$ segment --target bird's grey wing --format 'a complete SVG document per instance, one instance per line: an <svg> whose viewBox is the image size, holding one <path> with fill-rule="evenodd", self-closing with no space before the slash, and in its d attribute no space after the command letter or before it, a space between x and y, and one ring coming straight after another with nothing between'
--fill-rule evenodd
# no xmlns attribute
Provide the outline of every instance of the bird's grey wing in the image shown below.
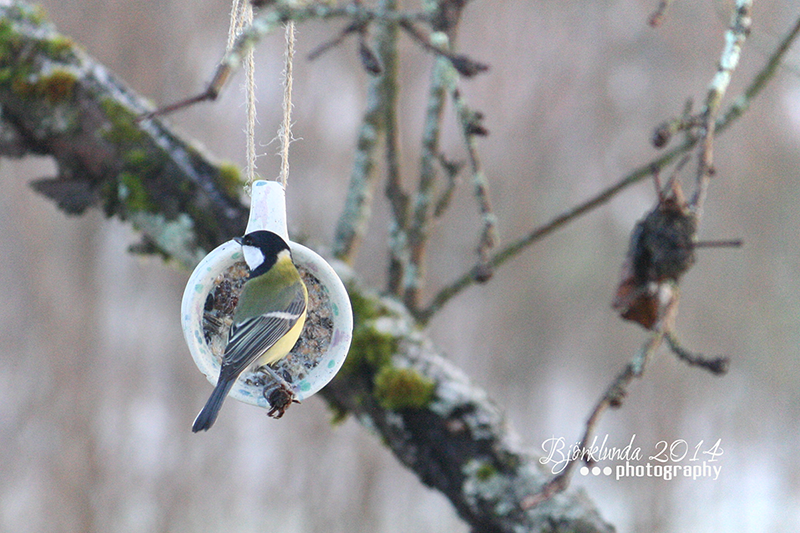
<svg viewBox="0 0 800 533"><path fill-rule="evenodd" d="M300 290L287 308L282 311L269 312L243 321L231 327L228 343L222 361L223 366L230 368L231 373L240 373L277 342L294 326L305 310L306 305L304 294Z"/></svg>

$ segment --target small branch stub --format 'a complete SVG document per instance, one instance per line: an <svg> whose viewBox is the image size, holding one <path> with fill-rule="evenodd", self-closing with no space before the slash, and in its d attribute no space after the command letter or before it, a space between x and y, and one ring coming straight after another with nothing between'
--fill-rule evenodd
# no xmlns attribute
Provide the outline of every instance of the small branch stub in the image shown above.
<svg viewBox="0 0 800 533"><path fill-rule="evenodd" d="M302 401L322 389L335 375L341 367L348 352L352 334L352 310L346 289L332 267L319 255L302 245L289 241L286 223L284 190L280 183L260 180L253 184L250 217L246 233L258 230L269 230L283 237L290 245L293 261L300 272L309 294L306 323L298 341L288 356L271 365L271 370L290 386L292 397L288 399L277 394L282 388L266 371L256 368L245 370L231 389L230 398L271 410L269 414L279 418L292 401ZM218 379L221 359L226 346L231 319L236 306L239 291L249 273L239 244L231 240L217 247L198 264L187 283L182 302L182 319L184 336L196 365L212 384Z"/></svg>

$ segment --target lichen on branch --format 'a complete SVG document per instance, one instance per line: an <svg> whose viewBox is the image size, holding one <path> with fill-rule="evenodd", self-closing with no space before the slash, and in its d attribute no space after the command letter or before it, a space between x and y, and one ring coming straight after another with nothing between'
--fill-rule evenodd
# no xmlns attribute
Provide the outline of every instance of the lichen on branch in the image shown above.
<svg viewBox="0 0 800 533"><path fill-rule="evenodd" d="M239 180L229 166L211 162L207 155L157 122L141 123L135 119L148 108L146 103L68 38L58 33L46 19L41 9L22 2L0 7L0 104L2 108L1 137L11 141L0 144L0 155L10 157L38 154L53 156L57 166L57 176L36 180L33 188L55 201L68 214L79 214L91 207L102 208L105 214L132 222L142 235L142 243L135 249L145 253L156 253L190 268L213 247L243 230L247 214L230 182Z"/></svg>

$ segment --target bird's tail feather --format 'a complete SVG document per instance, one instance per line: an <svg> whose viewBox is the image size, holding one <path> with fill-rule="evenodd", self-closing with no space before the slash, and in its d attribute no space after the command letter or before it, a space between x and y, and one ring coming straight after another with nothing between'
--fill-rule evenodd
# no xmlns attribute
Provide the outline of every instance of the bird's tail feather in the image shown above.
<svg viewBox="0 0 800 533"><path fill-rule="evenodd" d="M220 379L214 389L206 404L197 416L192 426L192 431L197 432L204 430L208 430L214 423L221 408L223 402L236 379Z"/></svg>

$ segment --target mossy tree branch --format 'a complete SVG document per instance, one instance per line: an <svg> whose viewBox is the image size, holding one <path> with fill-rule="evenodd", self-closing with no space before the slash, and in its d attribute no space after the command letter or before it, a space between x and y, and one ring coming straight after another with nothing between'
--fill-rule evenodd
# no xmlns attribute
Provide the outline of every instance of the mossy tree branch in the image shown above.
<svg viewBox="0 0 800 533"><path fill-rule="evenodd" d="M0 23L0 104L2 108L0 155L18 157L29 154L51 155L59 168L57 176L35 181L34 188L52 199L68 213L79 214L91 207L101 207L106 214L131 222L142 233L141 251L158 253L187 267L194 265L206 252L244 229L247 215L238 199L239 183L238 170L229 165L215 164L203 153L159 123L135 124L135 117L147 110L144 101L45 22L40 11L21 2L2 7Z"/></svg>
<svg viewBox="0 0 800 533"><path fill-rule="evenodd" d="M447 496L461 517L476 531L510 532L515 531L612 531L581 492L565 491L538 506L526 506L531 494L538 493L547 481L547 475L536 458L514 443L518 440L495 403L462 372L440 354L405 307L392 297L380 297L346 281L353 305L355 321L352 347L344 366L335 379L320 393L338 413L351 415L378 433L400 462L415 472L422 482Z"/></svg>

